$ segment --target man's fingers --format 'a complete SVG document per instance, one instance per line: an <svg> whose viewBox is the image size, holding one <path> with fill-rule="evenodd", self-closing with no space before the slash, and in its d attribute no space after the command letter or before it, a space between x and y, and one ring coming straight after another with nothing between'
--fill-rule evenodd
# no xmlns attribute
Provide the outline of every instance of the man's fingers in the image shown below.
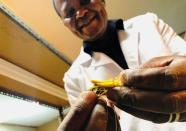
<svg viewBox="0 0 186 131"><path fill-rule="evenodd" d="M69 112L62 122L59 128L59 131L82 131L83 125L84 127L86 122L87 122L90 115L97 101L97 97L95 93L91 92L85 92L81 94L76 103L74 106L72 106Z"/></svg>
<svg viewBox="0 0 186 131"><path fill-rule="evenodd" d="M155 58L149 61L142 66L142 67L134 69L128 69L121 72L119 78L120 76L121 81L123 81L125 86L134 87L140 89L156 90L167 91L173 91L182 89L186 89L186 65L185 67L186 61L186 57L184 57L178 56L174 58L173 56L171 57L161 57Z"/></svg>
<svg viewBox="0 0 186 131"><path fill-rule="evenodd" d="M160 57L156 57L151 59L145 63L140 66L140 68L147 68L162 67L169 66L174 60L175 56L162 56Z"/></svg>
<svg viewBox="0 0 186 131"><path fill-rule="evenodd" d="M120 77L124 79L126 79L124 85L131 87L135 87L141 89L158 90L170 90L170 85L171 86L173 86L173 77L170 75L166 75L166 67L158 67L156 68L138 69L130 69L126 70L120 74ZM169 89L167 89L168 87Z"/></svg>
<svg viewBox="0 0 186 131"><path fill-rule="evenodd" d="M170 122L174 122L176 119L176 114L171 114L173 116L170 116L170 114L159 113L150 112L137 109L130 107L124 106L123 105L121 109L130 114L136 117L146 120L151 121L155 123L161 123ZM181 122L185 122L186 120L186 112L181 113L179 115L179 119L176 121Z"/></svg>
<svg viewBox="0 0 186 131"><path fill-rule="evenodd" d="M155 123L163 123L168 122L170 114L169 116L169 114L157 113L145 111L141 110L126 106L122 106L121 109L130 114L136 117L146 120L151 121Z"/></svg>
<svg viewBox="0 0 186 131"><path fill-rule="evenodd" d="M107 106L109 107L107 107L108 113L108 120L107 127L107 131L121 131L121 129L119 121L119 117L116 110L115 109L115 108Z"/></svg>
<svg viewBox="0 0 186 131"><path fill-rule="evenodd" d="M122 106L126 106L141 110L148 111L148 112L165 113L171 113L184 112L186 109L186 90L179 91L175 92L171 92L167 93L168 92L152 91L148 91L133 89L128 88L124 87L118 87L108 91L107 96L110 99L115 102L116 106L118 106L120 109Z"/></svg>
<svg viewBox="0 0 186 131"><path fill-rule="evenodd" d="M85 130L86 131L106 131L107 127L107 115L108 115L106 102L102 100L99 99L98 102L94 108L87 124L87 126Z"/></svg>
<svg viewBox="0 0 186 131"><path fill-rule="evenodd" d="M169 91L174 91L182 89L186 89L186 73L181 74L177 74L182 72L180 72L176 73L166 67L157 67L155 68L137 69L128 69L120 73L120 78L123 82L124 81L124 85L130 87L134 87L140 89L154 90ZM123 78L124 80L122 80Z"/></svg>

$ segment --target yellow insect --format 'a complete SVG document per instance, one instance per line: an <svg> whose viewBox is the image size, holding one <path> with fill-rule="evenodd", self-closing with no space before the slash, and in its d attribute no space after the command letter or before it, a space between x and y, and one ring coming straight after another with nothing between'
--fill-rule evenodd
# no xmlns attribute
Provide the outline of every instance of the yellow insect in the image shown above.
<svg viewBox="0 0 186 131"><path fill-rule="evenodd" d="M124 83L117 77L113 79L103 80L91 80L91 82L95 85L88 90L93 91L99 96L104 95L105 95L109 89L113 88L114 87L120 87L124 85Z"/></svg>

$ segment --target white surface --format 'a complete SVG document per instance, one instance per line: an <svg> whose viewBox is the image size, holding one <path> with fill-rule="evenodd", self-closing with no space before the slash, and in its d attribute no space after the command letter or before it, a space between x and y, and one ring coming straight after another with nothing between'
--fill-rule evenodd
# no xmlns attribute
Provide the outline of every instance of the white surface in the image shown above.
<svg viewBox="0 0 186 131"><path fill-rule="evenodd" d="M3 95L0 94L0 123L13 124L17 125L32 126L37 127L42 125L58 117L59 113L58 110L44 106L37 104L39 103L34 102L30 102L23 100L7 96Z"/></svg>

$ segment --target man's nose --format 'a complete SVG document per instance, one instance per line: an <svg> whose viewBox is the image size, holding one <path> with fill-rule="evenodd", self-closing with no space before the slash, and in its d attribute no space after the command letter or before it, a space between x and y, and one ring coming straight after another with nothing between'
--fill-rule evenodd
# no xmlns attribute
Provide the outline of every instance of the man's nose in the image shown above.
<svg viewBox="0 0 186 131"><path fill-rule="evenodd" d="M82 8L80 9L76 12L76 19L80 18L85 16L88 11L87 9Z"/></svg>

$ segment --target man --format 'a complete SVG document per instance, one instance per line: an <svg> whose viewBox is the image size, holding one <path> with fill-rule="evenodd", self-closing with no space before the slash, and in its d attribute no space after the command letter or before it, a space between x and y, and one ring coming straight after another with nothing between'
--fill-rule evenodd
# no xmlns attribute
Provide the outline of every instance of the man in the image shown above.
<svg viewBox="0 0 186 131"><path fill-rule="evenodd" d="M87 90L93 84L89 81L93 79L98 79L103 80L115 77L124 69L133 69L138 67L142 64L154 57L172 55L186 55L186 45L185 41L180 38L170 27L161 20L154 14L150 13L133 18L124 22L120 20L112 21L107 21L107 14L105 10L105 0L54 0L54 6L58 14L61 18L64 23L74 34L83 39L83 46L80 54L64 77L65 86L71 106L75 103L76 99L80 92ZM135 131L134 126L139 131L141 127L144 130L149 130L153 131L154 129L157 131L160 126L158 126L147 121L142 120L121 111L120 118L121 118L120 122L123 130L128 131ZM173 115L165 115L163 123L166 118L168 123L169 117ZM132 109L127 108L122 110L127 110L130 114ZM171 124L170 130L174 128L174 124ZM138 112L143 112L143 110L139 110ZM168 125L164 124L163 128ZM135 116L137 116L141 118L139 114ZM145 106L145 103L141 104ZM135 123L135 126L131 125ZM146 117L142 118L146 119Z"/></svg>

